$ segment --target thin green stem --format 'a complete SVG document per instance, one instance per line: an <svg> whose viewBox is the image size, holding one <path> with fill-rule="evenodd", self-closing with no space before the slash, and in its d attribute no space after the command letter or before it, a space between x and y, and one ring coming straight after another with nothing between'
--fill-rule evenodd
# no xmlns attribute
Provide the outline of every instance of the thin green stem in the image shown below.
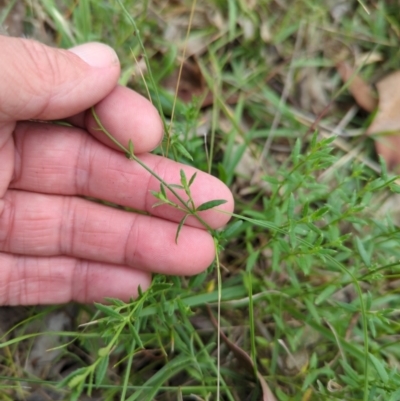
<svg viewBox="0 0 400 401"><path fill-rule="evenodd" d="M220 267L218 249L218 242L216 238L214 238L214 242L216 257L217 282L218 290L217 313L217 396L216 400L220 400L220 379L221 375L220 371L221 359L220 341L221 335L221 305L222 283L221 271Z"/></svg>
<svg viewBox="0 0 400 401"><path fill-rule="evenodd" d="M190 208L185 200L176 192L172 186L167 183L156 173L136 156L135 156L133 152L120 143L116 138L112 136L104 126L95 111L94 106L91 109L93 116L101 131L116 145L125 152L128 158L136 162L155 178L171 192L181 203L185 207L183 208L176 203L176 207L193 216L213 235L214 231L198 214L195 208Z"/></svg>
<svg viewBox="0 0 400 401"><path fill-rule="evenodd" d="M117 0L117 1L127 18L131 24L140 46L146 66L146 67L149 72L149 77L151 84L153 90L155 91L157 103L157 108L159 112L162 117L163 124L165 132L168 133L167 125L163 116L162 109L161 101L158 93L156 84L153 76L151 72L150 64L148 56L138 28L135 21L131 15L125 7L121 0Z"/></svg>

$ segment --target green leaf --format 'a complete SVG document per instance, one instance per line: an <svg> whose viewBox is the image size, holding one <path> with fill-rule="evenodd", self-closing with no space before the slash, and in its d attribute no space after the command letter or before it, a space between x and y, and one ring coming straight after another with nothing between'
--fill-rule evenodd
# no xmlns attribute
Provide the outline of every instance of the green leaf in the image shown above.
<svg viewBox="0 0 400 401"><path fill-rule="evenodd" d="M128 324L129 329L134 341L137 343L140 348L144 348L143 344L137 331L130 321Z"/></svg>
<svg viewBox="0 0 400 401"><path fill-rule="evenodd" d="M294 164L295 166L298 162L299 157L300 153L301 146L301 142L299 138L297 138L292 154L293 165Z"/></svg>
<svg viewBox="0 0 400 401"><path fill-rule="evenodd" d="M255 251L257 252L252 252L249 256L246 263L246 272L251 272L253 269L255 265L260 254L260 251Z"/></svg>
<svg viewBox="0 0 400 401"><path fill-rule="evenodd" d="M359 237L355 237L355 240L358 251L363 261L368 268L370 265L370 257L367 252L362 241Z"/></svg>
<svg viewBox="0 0 400 401"><path fill-rule="evenodd" d="M68 387L71 388L78 387L84 383L89 373L90 373L88 369L84 369L86 370L84 372L74 376L68 383Z"/></svg>
<svg viewBox="0 0 400 401"><path fill-rule="evenodd" d="M240 227L243 223L243 221L242 220L238 220L231 224L224 230L223 235L225 238L229 238L230 236L235 234L236 232Z"/></svg>
<svg viewBox="0 0 400 401"><path fill-rule="evenodd" d="M317 306L324 302L326 299L330 298L333 293L337 291L337 286L333 285L329 285L316 297L315 301L314 301Z"/></svg>
<svg viewBox="0 0 400 401"><path fill-rule="evenodd" d="M160 192L166 200L167 197L164 185L161 183L160 184Z"/></svg>
<svg viewBox="0 0 400 401"><path fill-rule="evenodd" d="M392 392L390 399L387 401L398 401L400 398L400 389L397 389L393 394Z"/></svg>
<svg viewBox="0 0 400 401"><path fill-rule="evenodd" d="M153 196L157 199L162 200L160 201L166 202L167 200L166 196L164 196L161 192L153 191L154 190L150 191ZM153 206L154 208L154 205Z"/></svg>
<svg viewBox="0 0 400 401"><path fill-rule="evenodd" d="M108 347L103 347L98 349L98 355L100 358L104 357L108 355L110 351Z"/></svg>
<svg viewBox="0 0 400 401"><path fill-rule="evenodd" d="M400 193L400 185L393 183L390 186L390 190L395 193Z"/></svg>
<svg viewBox="0 0 400 401"><path fill-rule="evenodd" d="M316 220L320 219L323 216L330 211L330 207L329 206L326 206L322 207L316 211L312 213L310 217L313 221Z"/></svg>
<svg viewBox="0 0 400 401"><path fill-rule="evenodd" d="M85 374L86 371L87 373L88 368L86 367L81 367L83 368L78 368L78 369L72 372L62 380L57 383L56 388L61 389L68 385L70 389L71 388L73 387L68 384L72 381L72 380L74 377L79 376Z"/></svg>
<svg viewBox="0 0 400 401"><path fill-rule="evenodd" d="M177 189L184 190L184 187L182 185L174 184L169 184L169 187Z"/></svg>
<svg viewBox="0 0 400 401"><path fill-rule="evenodd" d="M100 360L96 367L95 378L95 382L96 386L97 386L101 385L104 379L109 363L109 354L108 354L103 357Z"/></svg>
<svg viewBox="0 0 400 401"><path fill-rule="evenodd" d="M193 158L185 147L179 142L175 142L174 145L174 146L179 153L191 161L193 161Z"/></svg>
<svg viewBox="0 0 400 401"><path fill-rule="evenodd" d="M387 166L385 160L382 156L379 156L379 161L381 168L381 175L384 180L388 180L388 175Z"/></svg>
<svg viewBox="0 0 400 401"><path fill-rule="evenodd" d="M152 295L153 295L158 292L167 290L171 288L172 284L173 283L154 283L156 284L152 284L151 289Z"/></svg>
<svg viewBox="0 0 400 401"><path fill-rule="evenodd" d="M122 318L120 314L110 307L99 303L94 303L97 309L104 313L107 316L115 318L119 320L123 319Z"/></svg>
<svg viewBox="0 0 400 401"><path fill-rule="evenodd" d="M225 203L228 202L225 200L211 200L213 201L209 201L202 204L195 210L197 211L204 211L215 207Z"/></svg>
<svg viewBox="0 0 400 401"><path fill-rule="evenodd" d="M291 193L289 198L288 203L287 212L289 220L294 218L294 213L295 201L293 193Z"/></svg>
<svg viewBox="0 0 400 401"><path fill-rule="evenodd" d="M183 371L189 367L195 364L192 356L179 355L170 361L150 377L147 381L143 383L143 386L133 393L126 401L133 401L137 400L144 401L152 401L156 395L160 390L160 387L165 383L172 377Z"/></svg>
<svg viewBox="0 0 400 401"><path fill-rule="evenodd" d="M175 238L175 243L179 242L178 241L179 234L181 230L181 229L184 224L186 220L189 215L190 214L186 214L182 219L179 224L177 230Z"/></svg>
<svg viewBox="0 0 400 401"><path fill-rule="evenodd" d="M182 183L182 185L185 189L189 187L188 186L186 175L183 169L180 169L181 185Z"/></svg>
<svg viewBox="0 0 400 401"><path fill-rule="evenodd" d="M265 181L275 185L279 185L281 182L277 178L270 176L264 176L261 178Z"/></svg>
<svg viewBox="0 0 400 401"><path fill-rule="evenodd" d="M133 143L131 139L129 139L128 143L128 147L130 154L130 155L134 155L134 147Z"/></svg>
<svg viewBox="0 0 400 401"><path fill-rule="evenodd" d="M193 183L197 175L197 172L195 172L190 179L188 184L189 188Z"/></svg>
<svg viewBox="0 0 400 401"><path fill-rule="evenodd" d="M371 361L373 364L378 374L381 379L385 384L388 383L389 379L388 373L387 372L384 366L380 360L372 354L369 355Z"/></svg>

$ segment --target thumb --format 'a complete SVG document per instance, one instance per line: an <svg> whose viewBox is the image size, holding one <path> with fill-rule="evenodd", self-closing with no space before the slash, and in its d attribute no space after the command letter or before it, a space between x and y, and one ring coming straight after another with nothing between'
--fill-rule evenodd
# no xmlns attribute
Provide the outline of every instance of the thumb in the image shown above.
<svg viewBox="0 0 400 401"><path fill-rule="evenodd" d="M112 48L100 43L90 43L78 46L69 50L54 49L32 40L0 36L1 61L0 66L0 122L7 123L19 120L34 119L58 119L70 116L87 109L101 100L117 85L120 69L119 62L116 54Z"/></svg>

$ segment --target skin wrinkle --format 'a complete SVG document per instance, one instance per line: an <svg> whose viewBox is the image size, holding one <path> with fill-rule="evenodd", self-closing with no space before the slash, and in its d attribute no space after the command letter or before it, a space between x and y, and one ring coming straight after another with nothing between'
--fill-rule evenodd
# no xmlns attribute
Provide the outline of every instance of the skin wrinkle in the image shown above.
<svg viewBox="0 0 400 401"><path fill-rule="evenodd" d="M74 277L71 284L72 294L72 299L79 299L80 302L87 303L89 299L88 294L88 287L90 284L89 267L88 262L81 259L77 259L74 267L73 274L70 276ZM84 284L79 286L79 293L75 292L74 294L74 287L73 283L80 283ZM83 299L81 298L83 293Z"/></svg>
<svg viewBox="0 0 400 401"><path fill-rule="evenodd" d="M20 180L23 169L22 167L23 153L23 139L20 139L21 135L16 136L15 133L15 129L17 128L22 129L21 127L16 124L14 128L12 136L14 141L14 155L15 155L14 159L13 174L10 181L10 187L12 187L14 183ZM25 132L27 128L26 126L25 126L24 127ZM23 135L22 138L25 138L25 135Z"/></svg>
<svg viewBox="0 0 400 401"><path fill-rule="evenodd" d="M10 249L11 244L11 240L14 229L15 221L15 202L11 199L15 196L12 192L8 192L4 199L4 208L3 212L0 217L0 228L2 224L5 228L4 231L5 235L2 239L0 236L0 243L3 243L2 249L6 252ZM4 226L1 221L5 221Z"/></svg>
<svg viewBox="0 0 400 401"><path fill-rule="evenodd" d="M80 193L89 194L91 193L90 189L92 181L88 178L94 176L94 168L93 164L95 163L97 150L96 151L96 147L90 146L92 141L89 141L89 137L90 136L86 135L85 145L87 142L89 145L86 150L87 155L85 158L84 163L86 164L86 168L87 174L84 180L85 184L85 189L81 192L77 192Z"/></svg>
<svg viewBox="0 0 400 401"><path fill-rule="evenodd" d="M23 50L29 58L28 63L24 65L22 70L21 68L15 76L20 78L27 76L25 68L29 64L31 73L33 72L38 75L37 79L24 80L24 84L28 85L24 89L27 93L30 89L31 96L27 97L31 101L24 104L25 108L28 108L30 104L35 104L35 108L39 107L32 118L42 115L45 115L45 111L50 107L53 96L53 88L58 87L54 85L57 83L54 72L60 70L59 68L55 69L54 64L53 57L50 57L43 44L35 41L25 42L27 41L22 41ZM41 88L39 90L31 85L32 82L40 82ZM16 85L20 86L20 82ZM40 93L40 97L36 95ZM49 69L51 72L49 75Z"/></svg>
<svg viewBox="0 0 400 401"><path fill-rule="evenodd" d="M10 284L11 280L11 273L14 269L10 268L12 269L2 269L2 274L4 278L4 280L0 281L0 302L1 304L5 304L6 300L10 299L10 292L11 288ZM10 258L5 253L1 252L0 253L0 265L3 266L7 264L5 260L4 259Z"/></svg>
<svg viewBox="0 0 400 401"><path fill-rule="evenodd" d="M14 167L14 158L13 154L14 149L14 145L12 136L7 133L1 134L2 128L0 124L0 186L0 198L3 197L7 190L10 180L12 179ZM5 142L1 143L1 138L5 138ZM4 125L3 127L4 131L5 129Z"/></svg>
<svg viewBox="0 0 400 401"><path fill-rule="evenodd" d="M134 217L132 222L127 236L126 237L124 248L124 251L123 264L130 266L129 265L133 262L129 263L128 253L129 254L132 261L134 260L137 255L137 247L139 235L138 225L136 224L137 222L137 216L132 214ZM130 247L128 246L133 246L133 250L128 248Z"/></svg>
<svg viewBox="0 0 400 401"><path fill-rule="evenodd" d="M136 188L137 183L143 179L143 172L141 167L133 162L128 160L119 151L112 151L109 156L107 168L107 175L111 177L115 175L119 182L124 181L124 187L129 189L129 191L122 191L117 194L118 199L113 200L117 203L126 206L131 206L130 200L142 195L146 196L144 192L137 193ZM111 187L115 185L115 179L110 179ZM129 172L126 166L126 162L130 167ZM117 154L120 159L115 158ZM115 165L115 167L110 167L111 165Z"/></svg>
<svg viewBox="0 0 400 401"><path fill-rule="evenodd" d="M28 290L27 285L28 287L28 280L26 268L26 258L19 258L17 261L17 271L20 272L20 279L18 280L19 288L20 288L18 292L19 294L19 298L18 302L23 303L27 298ZM31 296L34 294L32 291ZM31 266L32 270L33 266Z"/></svg>
<svg viewBox="0 0 400 401"><path fill-rule="evenodd" d="M89 188L88 178L88 172L86 166L87 159L86 154L87 153L86 146L88 144L90 144L89 137L90 136L81 134L79 141L79 145L75 153L76 155L73 167L75 171L73 187L73 191L77 194L83 194L85 193L83 189L84 187ZM84 173L83 176L83 181L80 176L82 169Z"/></svg>
<svg viewBox="0 0 400 401"><path fill-rule="evenodd" d="M32 80L41 84L40 90L31 87L34 94L41 94L32 103L36 105L42 105L39 109L32 117L33 119L47 115L47 111L53 103L56 97L59 101L65 98L69 98L71 92L76 92L78 87L85 84L81 79L83 71L78 69L75 63L70 63L71 53L65 54L66 50L59 50L57 56L53 53L48 52L44 44L34 41L27 42L23 40L22 44L32 60L34 67L30 69L38 75L38 79ZM69 75L68 80L59 78L65 77L65 66L68 66ZM67 87L64 84L61 91L59 83L64 80L68 82ZM26 75L26 70L22 70L18 75L20 77ZM71 81L75 81L75 85L71 85ZM59 90L54 91L55 87ZM71 68L74 71L71 73ZM47 86L43 87L44 83ZM79 63L81 61L78 57Z"/></svg>
<svg viewBox="0 0 400 401"><path fill-rule="evenodd" d="M74 247L74 236L76 216L77 210L76 212L77 207L72 205L77 202L73 202L73 198L68 196L62 197L62 205L61 209L62 213L62 217L60 227L60 235L58 239L59 243L59 249L61 255L72 255Z"/></svg>

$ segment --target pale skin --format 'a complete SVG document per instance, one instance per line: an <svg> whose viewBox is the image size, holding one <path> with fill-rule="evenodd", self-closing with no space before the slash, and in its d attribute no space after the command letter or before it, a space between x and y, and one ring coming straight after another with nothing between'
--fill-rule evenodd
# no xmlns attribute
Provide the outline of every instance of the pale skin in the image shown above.
<svg viewBox="0 0 400 401"><path fill-rule="evenodd" d="M152 207L157 201L149 191L159 191L159 182L136 163L129 160L98 130L90 111L92 106L108 131L124 145L132 140L136 155L168 183L179 183L181 167L189 178L197 170L150 153L162 139L163 129L160 117L150 102L132 90L118 86L120 68L117 56L111 48L97 43L86 44L68 51L50 48L34 41L0 36L1 61L0 70L0 305L20 305L102 301L106 297L116 297L126 301L136 296L139 286L144 290L149 286L153 272L178 275L191 275L201 272L211 264L215 256L213 238L194 217L188 218L176 245L175 233L183 212L168 206ZM233 200L230 190L216 178L199 171L191 190L196 205L215 199L224 199L228 202L217 208L223 211L209 210L200 214L211 228L219 228L226 224L233 209ZM83 196L96 198L148 212L151 216L126 212L86 200ZM73 127L61 126L45 122L60 119L68 121Z"/></svg>

